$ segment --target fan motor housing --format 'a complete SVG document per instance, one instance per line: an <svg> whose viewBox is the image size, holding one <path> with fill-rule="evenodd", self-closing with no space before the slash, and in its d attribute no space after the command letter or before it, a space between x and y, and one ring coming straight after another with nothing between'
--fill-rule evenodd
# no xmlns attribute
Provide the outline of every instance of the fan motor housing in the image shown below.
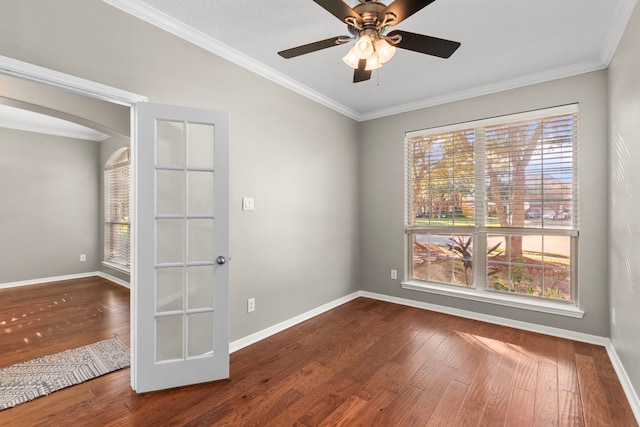
<svg viewBox="0 0 640 427"><path fill-rule="evenodd" d="M364 3L361 3L353 8L353 11L362 17L362 22L361 24L363 28L377 28L380 23L379 17L380 13L384 11L388 7L382 3L375 1L368 1Z"/></svg>

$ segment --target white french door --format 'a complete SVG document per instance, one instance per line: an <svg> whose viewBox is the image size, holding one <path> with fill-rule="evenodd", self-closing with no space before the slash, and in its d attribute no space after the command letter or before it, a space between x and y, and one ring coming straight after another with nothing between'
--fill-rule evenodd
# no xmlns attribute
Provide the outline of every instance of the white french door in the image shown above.
<svg viewBox="0 0 640 427"><path fill-rule="evenodd" d="M136 141L133 145L134 183L134 247L132 301L132 388L139 393L228 378L229 374L229 271L228 200L229 194L228 171L229 114L190 108L143 103L135 105Z"/></svg>

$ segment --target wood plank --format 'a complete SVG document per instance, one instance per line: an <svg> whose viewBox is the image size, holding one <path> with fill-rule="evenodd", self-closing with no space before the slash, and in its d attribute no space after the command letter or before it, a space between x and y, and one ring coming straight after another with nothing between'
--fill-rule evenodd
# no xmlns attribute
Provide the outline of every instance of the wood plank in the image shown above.
<svg viewBox="0 0 640 427"><path fill-rule="evenodd" d="M426 425L431 427L442 426L450 426L452 419L455 419L462 406L471 386L454 381L452 381L442 397Z"/></svg>
<svg viewBox="0 0 640 427"><path fill-rule="evenodd" d="M362 411L369 402L356 395L352 395L318 425L321 427L334 427L355 425L358 419L358 413Z"/></svg>
<svg viewBox="0 0 640 427"><path fill-rule="evenodd" d="M352 378L347 377L339 380L335 383L332 383L329 387L328 394L326 389L315 399L311 407L303 415L298 418L303 425L317 425L342 404L350 396L362 385Z"/></svg>
<svg viewBox="0 0 640 427"><path fill-rule="evenodd" d="M540 347L539 360L546 363L553 364L557 364L558 350L558 338L550 336L538 335L540 342Z"/></svg>
<svg viewBox="0 0 640 427"><path fill-rule="evenodd" d="M537 358L531 358L531 354L522 353L519 362L516 380L515 387L535 393L538 373L537 374L538 366Z"/></svg>
<svg viewBox="0 0 640 427"><path fill-rule="evenodd" d="M366 400L370 400L377 395L380 389L385 389L390 391L393 393L397 393L401 387L398 383L394 381L394 373L402 369L402 367L394 363L385 363L378 369L376 371L372 377L365 381L360 389L355 393L359 396Z"/></svg>
<svg viewBox="0 0 640 427"><path fill-rule="evenodd" d="M558 341L558 356L557 360L558 364L558 385L559 389L579 394L579 386L575 360L575 353L572 341L562 339Z"/></svg>
<svg viewBox="0 0 640 427"><path fill-rule="evenodd" d="M533 426L554 426L558 425L559 412L558 410L557 367L553 364L545 362L539 362L538 367L538 376L535 394L534 405L534 411Z"/></svg>
<svg viewBox="0 0 640 427"><path fill-rule="evenodd" d="M456 369L446 365L436 363L432 360L427 360L418 372L413 376L409 382L411 386L424 390L428 390L437 396L441 396L449 386L450 383L454 378L457 372Z"/></svg>
<svg viewBox="0 0 640 427"><path fill-rule="evenodd" d="M479 425L486 426L502 426L499 422L494 423L494 420L487 421L483 414L486 412L484 407L477 406L465 401L459 411L456 417L451 422L451 424L459 427L475 427ZM485 420L484 423L481 421L478 420Z"/></svg>
<svg viewBox="0 0 640 427"><path fill-rule="evenodd" d="M490 394L483 412L481 413L482 417L475 420L480 420L480 425L504 425L507 417L517 376L517 369L519 364L520 354L512 348L508 348L503 355L499 369L499 380L495 380L492 384Z"/></svg>
<svg viewBox="0 0 640 427"><path fill-rule="evenodd" d="M429 420L435 411L435 410L443 393L436 394L428 390L423 390L420 396L413 406L407 413L402 420L402 427L421 427L425 425L427 420Z"/></svg>
<svg viewBox="0 0 640 427"><path fill-rule="evenodd" d="M505 426L519 426L524 427L533 425L533 417L535 394L534 392L516 387L513 391L507 416L506 417Z"/></svg>
<svg viewBox="0 0 640 427"><path fill-rule="evenodd" d="M382 427L399 426L403 425L401 421L411 407L412 408L421 395L423 391L414 387L408 385L395 395L395 396L383 410L378 411L378 414L368 423L365 425L372 426L378 426ZM366 420L358 420L358 423L364 423Z"/></svg>
<svg viewBox="0 0 640 427"><path fill-rule="evenodd" d="M375 396L357 413L352 416L353 422L348 426L357 426L368 427L374 424L380 413L386 411L390 406L392 401L396 398L397 394L385 389L383 389Z"/></svg>
<svg viewBox="0 0 640 427"><path fill-rule="evenodd" d="M633 426L635 421L632 415L632 411L629 403L625 396L624 392L620 383L617 379L601 378L606 397L605 401L606 401L613 424L617 426Z"/></svg>
<svg viewBox="0 0 640 427"><path fill-rule="evenodd" d="M497 352L489 351L486 356L482 361L479 369L469 388L469 393L466 399L472 404L484 408L491 397L492 387L498 375L502 359L502 355Z"/></svg>
<svg viewBox="0 0 640 427"><path fill-rule="evenodd" d="M579 395L563 389L559 390L559 425L562 426L583 427L585 424L581 400ZM622 425L621 423L616 425Z"/></svg>
<svg viewBox="0 0 640 427"><path fill-rule="evenodd" d="M326 372L323 365L313 361L291 375L284 375L279 378L274 378L272 384L262 383L265 389L259 390L254 390L243 396L244 406L235 410L220 418L216 421L222 424L241 425L262 425L284 411L301 397L304 391L308 390L312 384L317 382ZM303 392L298 391L297 388L303 390Z"/></svg>
<svg viewBox="0 0 640 427"><path fill-rule="evenodd" d="M605 426L614 425L609 410L607 403L607 398L604 386L600 379L590 350L589 355L575 354L577 372L579 380L582 400L582 404L585 420L585 424L589 426Z"/></svg>

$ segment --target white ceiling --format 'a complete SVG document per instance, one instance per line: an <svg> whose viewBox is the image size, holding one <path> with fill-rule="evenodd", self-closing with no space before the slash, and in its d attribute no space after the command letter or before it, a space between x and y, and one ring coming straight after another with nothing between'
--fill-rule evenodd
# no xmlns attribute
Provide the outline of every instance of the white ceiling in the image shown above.
<svg viewBox="0 0 640 427"><path fill-rule="evenodd" d="M437 0L394 28L461 42L461 47L448 60L399 49L394 58L373 74L370 81L352 84L353 71L341 61L351 45L337 46L287 60L277 55L277 51L348 33L346 25L311 0L103 0L108 3L150 22L358 120L363 120L600 69L607 67L637 0ZM346 0L347 5L355 6L359 0Z"/></svg>

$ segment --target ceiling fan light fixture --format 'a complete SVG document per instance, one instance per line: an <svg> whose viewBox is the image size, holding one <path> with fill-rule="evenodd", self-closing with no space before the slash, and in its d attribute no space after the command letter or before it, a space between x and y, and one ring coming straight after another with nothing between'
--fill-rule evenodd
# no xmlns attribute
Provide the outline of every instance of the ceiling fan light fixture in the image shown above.
<svg viewBox="0 0 640 427"><path fill-rule="evenodd" d="M355 44L354 49L354 53L361 59L365 59L369 58L374 51L374 48L371 37L367 34L361 36Z"/></svg>
<svg viewBox="0 0 640 427"><path fill-rule="evenodd" d="M385 40L381 38L375 40L374 44L375 50L379 57L380 63L385 63L391 59L394 55L396 51L396 47L391 44Z"/></svg>
<svg viewBox="0 0 640 427"><path fill-rule="evenodd" d="M360 58L356 55L354 51L354 47L352 47L347 54L342 58L345 63L346 64L350 67L357 70L359 62Z"/></svg>
<svg viewBox="0 0 640 427"><path fill-rule="evenodd" d="M435 0L390 0L391 4L387 6L380 0L359 0L358 5L351 7L346 0L312 0L343 23L347 24L348 35L334 37L306 44L278 52L281 57L287 59L356 41L343 60L349 67L354 69L353 84L371 79L372 71L379 68L394 57L397 48L447 59L461 46L459 42L398 30L387 32L388 26L394 26L431 4ZM356 0L351 0L350 3L356 3Z"/></svg>
<svg viewBox="0 0 640 427"><path fill-rule="evenodd" d="M365 70L374 70L380 68L382 65L380 58L380 57L377 52L373 52L373 54L368 58L366 63Z"/></svg>

